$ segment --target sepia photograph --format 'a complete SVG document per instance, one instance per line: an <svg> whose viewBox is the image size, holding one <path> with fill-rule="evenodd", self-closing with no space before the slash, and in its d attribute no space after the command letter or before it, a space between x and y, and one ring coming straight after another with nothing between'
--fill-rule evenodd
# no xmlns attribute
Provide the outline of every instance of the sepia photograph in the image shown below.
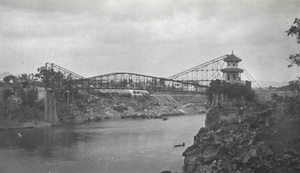
<svg viewBox="0 0 300 173"><path fill-rule="evenodd" d="M300 172L300 0L0 0L0 173L295 173Z"/></svg>

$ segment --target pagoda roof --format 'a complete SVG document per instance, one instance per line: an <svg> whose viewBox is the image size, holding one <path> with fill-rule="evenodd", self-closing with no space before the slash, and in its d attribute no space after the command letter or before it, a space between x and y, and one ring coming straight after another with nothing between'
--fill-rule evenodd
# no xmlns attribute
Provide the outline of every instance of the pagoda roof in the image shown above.
<svg viewBox="0 0 300 173"><path fill-rule="evenodd" d="M223 59L225 62L239 62L242 60L233 54L230 55L227 55L227 57Z"/></svg>

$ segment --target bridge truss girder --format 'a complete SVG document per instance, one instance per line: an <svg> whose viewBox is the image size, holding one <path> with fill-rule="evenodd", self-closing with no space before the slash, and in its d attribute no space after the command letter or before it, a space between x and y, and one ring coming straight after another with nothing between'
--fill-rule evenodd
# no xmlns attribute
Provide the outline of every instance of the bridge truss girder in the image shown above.
<svg viewBox="0 0 300 173"><path fill-rule="evenodd" d="M227 55L223 55L225 56L222 56L202 64L194 67L185 71L179 73L169 77L167 78L170 79L184 81L196 83L200 85L203 85L208 86L211 81L219 79L219 80L223 80L223 75L221 71L221 69L225 67L225 64L223 60Z"/></svg>
<svg viewBox="0 0 300 173"><path fill-rule="evenodd" d="M223 74L220 70L226 68L226 63L222 60L225 58L230 55L225 55L220 57L219 57L207 62L194 67L185 71L176 74L172 76L168 77L168 79L178 80L183 81L195 83L202 85L209 86L210 82L214 80L224 80ZM259 85L246 69L244 67L240 62L239 64L242 68L244 71L244 73L242 73L242 77L243 76L250 81L251 81L252 86L256 89L262 89Z"/></svg>
<svg viewBox="0 0 300 173"><path fill-rule="evenodd" d="M65 69L65 68L53 63L46 63L44 67L45 68L48 70L53 70L53 71L62 73L65 77L68 77L74 80L82 79L86 78L82 76L71 71L67 69Z"/></svg>
<svg viewBox="0 0 300 173"><path fill-rule="evenodd" d="M173 91L178 92L182 91L197 92L205 92L207 87L198 84L194 82L182 81L157 77L138 74L132 73L113 73L96 76L88 78L84 78L84 77L53 63L46 63L42 68L44 72L45 77L50 84L48 89L57 90L82 90L105 89L133 89L137 90L160 91Z"/></svg>
<svg viewBox="0 0 300 173"><path fill-rule="evenodd" d="M99 89L103 88L116 89L133 89L138 90L159 91L171 91L178 92L182 91L197 92L205 92L205 91L207 87L195 83L170 79L144 75L132 73L111 73L109 74L101 75L89 78L86 81L90 87L91 88Z"/></svg>

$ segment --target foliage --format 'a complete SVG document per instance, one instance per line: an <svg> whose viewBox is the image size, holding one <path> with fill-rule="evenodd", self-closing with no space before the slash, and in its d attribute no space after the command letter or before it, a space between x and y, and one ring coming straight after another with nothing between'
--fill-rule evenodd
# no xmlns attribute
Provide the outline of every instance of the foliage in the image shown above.
<svg viewBox="0 0 300 173"><path fill-rule="evenodd" d="M37 91L35 87L26 85L25 83L27 83L32 80L32 75L24 73L22 75L16 76L10 75L5 77L4 79L6 82L10 82L12 80L15 82L9 85L14 89L14 93L13 94L12 89L8 89L4 90L2 97L4 102L5 102L4 107L5 105L5 112L7 116L13 119L15 118L22 119L30 117L35 114L35 108L37 96Z"/></svg>
<svg viewBox="0 0 300 173"><path fill-rule="evenodd" d="M283 101L283 97L278 95L279 94L274 93L271 95L271 99L278 102L282 102Z"/></svg>
<svg viewBox="0 0 300 173"><path fill-rule="evenodd" d="M292 96L288 96L282 97L284 96L279 96L278 94L274 93L271 97L274 104L278 104L283 105L284 109L287 113L296 115L300 115L300 94L297 94Z"/></svg>
<svg viewBox="0 0 300 173"><path fill-rule="evenodd" d="M3 96L3 98L5 102L5 110L6 116L12 119L25 120L29 118L36 117L37 113L35 108L37 96L37 91L34 87L28 88L18 87L16 92L13 94L10 89L5 90Z"/></svg>
<svg viewBox="0 0 300 173"><path fill-rule="evenodd" d="M208 97L209 102L212 102L213 98L213 94L216 93L220 93L221 85L221 81L219 80L215 80L211 82L210 85L206 91L206 94Z"/></svg>
<svg viewBox="0 0 300 173"><path fill-rule="evenodd" d="M211 102L213 98L213 94L224 94L229 98L231 99L236 98L238 99L243 98L247 101L251 101L253 100L255 96L254 93L251 88L249 88L244 85L237 83L232 84L230 83L225 82L225 81L216 80L211 82L209 87L206 92L206 96L207 95L210 102Z"/></svg>
<svg viewBox="0 0 300 173"><path fill-rule="evenodd" d="M13 75L9 75L5 77L4 76L3 80L8 83L12 80L15 82L15 81L17 78L17 77Z"/></svg>
<svg viewBox="0 0 300 173"><path fill-rule="evenodd" d="M7 98L5 107L6 113L6 115L12 118L17 117L21 114L22 114L22 106L21 99L17 98L16 96L12 95L12 96Z"/></svg>
<svg viewBox="0 0 300 173"><path fill-rule="evenodd" d="M295 81L290 81L288 86L290 91L294 92L298 92L299 94L300 90L300 87L299 89L300 85L300 81L298 80L293 80Z"/></svg>
<svg viewBox="0 0 300 173"><path fill-rule="evenodd" d="M38 73L37 72L34 76L37 78L41 79L41 80L44 84L46 88L56 89L57 88L63 88L69 90L73 89L72 88L72 78L69 76L65 76L62 72L58 71L59 72L54 71L54 69L50 68L42 67L37 69Z"/></svg>
<svg viewBox="0 0 300 173"><path fill-rule="evenodd" d="M31 89L20 89L19 93L19 97L20 97L22 101L22 105L26 107L33 107L36 101L37 97L37 91L33 88L29 88Z"/></svg>
<svg viewBox="0 0 300 173"><path fill-rule="evenodd" d="M31 81L33 76L33 74L29 74L23 73L22 74L17 76L17 79L22 82L23 81Z"/></svg>
<svg viewBox="0 0 300 173"><path fill-rule="evenodd" d="M25 86L31 81L33 81L32 76L33 78L32 74L28 74L24 73L22 74L17 76L11 75L9 75L3 78L3 80L7 83L9 83L12 79L13 83L13 84L10 85L15 88L16 88L20 87L21 81L23 85L23 87L27 87Z"/></svg>
<svg viewBox="0 0 300 173"><path fill-rule="evenodd" d="M295 34L297 41L297 43L300 43L300 18L296 18L294 21L293 25L289 28L290 29L286 31L286 32L288 36L294 36ZM300 66L300 52L292 55L290 55L289 59L291 62L291 64L287 67L292 67L295 63L298 66Z"/></svg>
<svg viewBox="0 0 300 173"><path fill-rule="evenodd" d="M287 109L288 113L294 114L296 115L300 115L300 96L299 94L291 97L286 97L284 100L284 101L286 104Z"/></svg>
<svg viewBox="0 0 300 173"><path fill-rule="evenodd" d="M12 93L10 89L5 89L3 92L2 97L4 102L6 102L8 98Z"/></svg>

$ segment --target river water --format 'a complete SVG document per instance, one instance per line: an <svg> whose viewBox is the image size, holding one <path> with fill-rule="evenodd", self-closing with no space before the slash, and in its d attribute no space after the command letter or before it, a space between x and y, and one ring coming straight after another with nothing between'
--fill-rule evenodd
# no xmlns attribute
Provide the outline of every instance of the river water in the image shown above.
<svg viewBox="0 0 300 173"><path fill-rule="evenodd" d="M193 142L193 138L200 128L204 126L205 114L198 115L171 117L166 122L159 119L125 119L111 120L94 123L82 124L78 125L70 124L63 127L17 130L11 130L0 132L0 172L3 173L105 173L158 173L167 170L174 172L182 172L183 160L182 154L186 147L191 146ZM181 144L185 142L185 147L173 148L173 145Z"/></svg>

